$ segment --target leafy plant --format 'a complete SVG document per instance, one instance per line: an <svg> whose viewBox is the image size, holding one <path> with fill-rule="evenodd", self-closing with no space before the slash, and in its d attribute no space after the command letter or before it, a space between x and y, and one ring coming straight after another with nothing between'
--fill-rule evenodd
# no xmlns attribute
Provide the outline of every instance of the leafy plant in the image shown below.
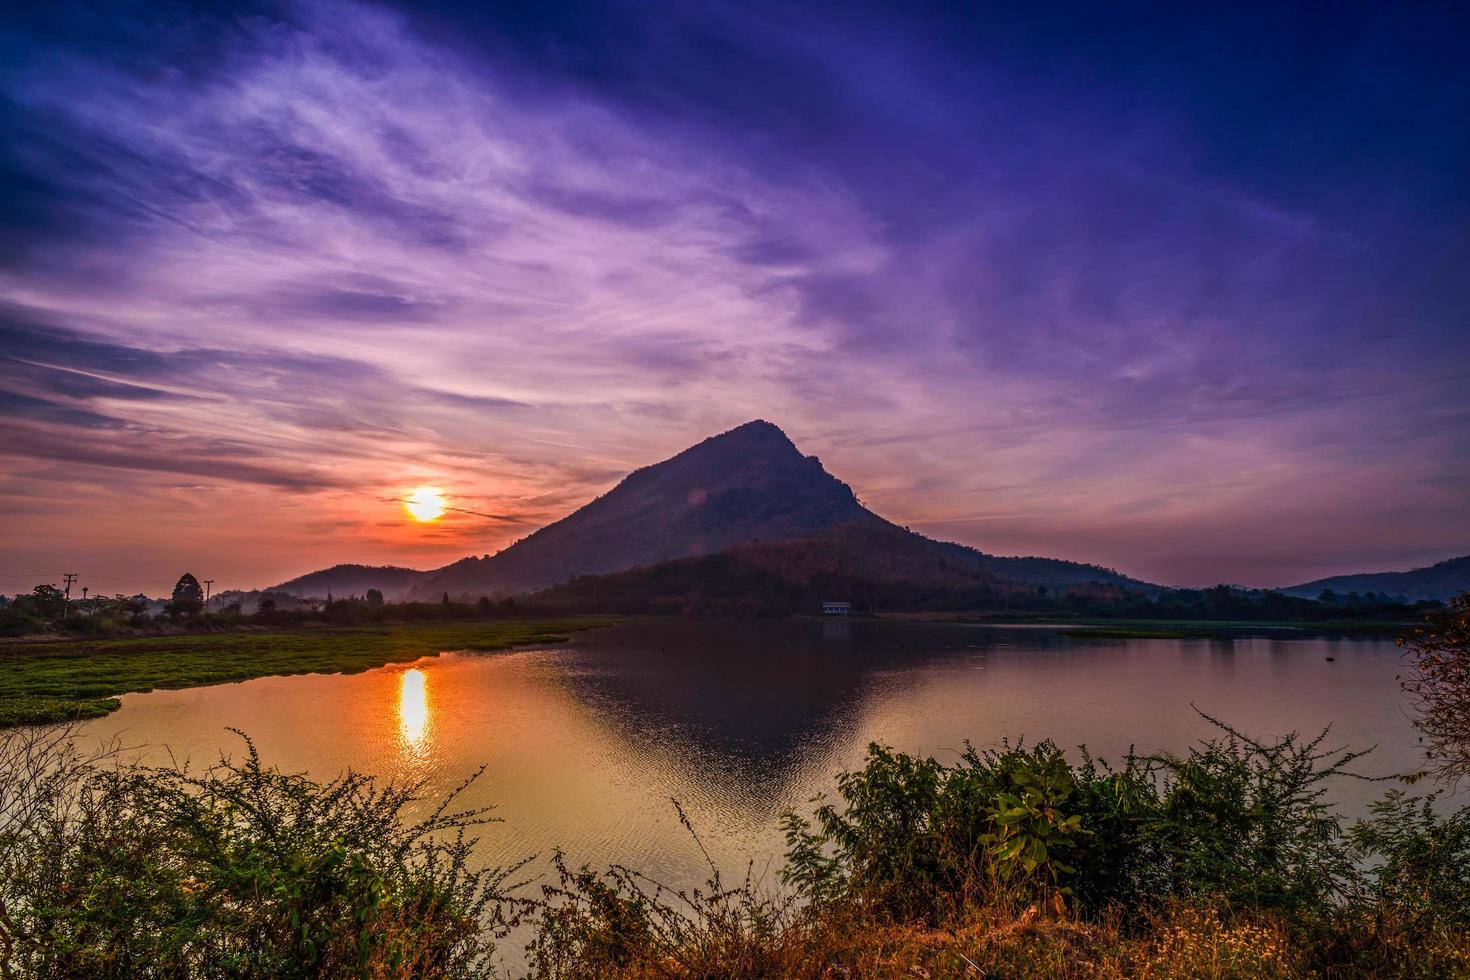
<svg viewBox="0 0 1470 980"><path fill-rule="evenodd" d="M1169 872L1168 891L1174 895L1216 895L1233 904L1254 907L1327 907L1354 872L1350 849L1340 821L1325 798L1328 779L1353 775L1348 767L1369 752L1323 748L1330 730L1308 739L1294 732L1270 743L1255 739L1209 716L1203 716L1224 734L1192 749L1186 756L1163 755L1153 759L1161 786L1159 805L1142 830L1156 842Z"/></svg>
<svg viewBox="0 0 1470 980"><path fill-rule="evenodd" d="M1061 912L1061 896L1071 891L1061 883L1076 870L1061 860L1062 856L1073 847L1075 835L1091 832L1083 829L1081 815L1063 813L1075 788L1074 772L1060 752L1049 746L1041 752L1031 754L1033 765L1008 767L1008 786L996 792L988 818L993 829L979 838L988 845L994 873L1004 882L1026 877L1040 878L1055 889L1053 895L1057 909Z"/></svg>
<svg viewBox="0 0 1470 980"><path fill-rule="evenodd" d="M871 745L865 767L838 778L841 805L822 800L811 822L791 812L783 817L788 847L784 879L817 904L849 898L900 916L940 918L957 904L1003 894L1044 899L1060 914L1069 903L1094 911L1119 902L1137 909L1170 897L1203 898L1253 907L1328 908L1356 873L1349 843L1339 820L1324 799L1327 780L1343 775L1365 753L1323 749L1327 731L1307 740L1294 733L1272 742L1260 742L1208 717L1224 734L1195 747L1186 756L1129 757L1118 771L1085 754L1077 767L1051 742L981 752L970 747L952 767Z"/></svg>
<svg viewBox="0 0 1470 980"><path fill-rule="evenodd" d="M1442 816L1435 812L1436 796L1414 797L1393 789L1383 799L1372 804L1372 817L1355 824L1350 833L1359 861L1368 868L1367 882L1374 905L1415 921L1448 918L1470 928L1470 807Z"/></svg>
<svg viewBox="0 0 1470 980"><path fill-rule="evenodd" d="M421 820L409 816L421 798L418 785L383 785L354 772L325 783L265 768L247 739L244 757L196 774L174 767L102 766L78 756L65 737L36 743L34 734L0 734L0 760L17 762L0 782L0 813L14 815L0 825L1 974L29 976L353 976L398 975L470 976L488 973L495 942L520 907L508 897L507 880L515 869L471 867L468 831L492 821L486 810L450 811L464 783Z"/></svg>

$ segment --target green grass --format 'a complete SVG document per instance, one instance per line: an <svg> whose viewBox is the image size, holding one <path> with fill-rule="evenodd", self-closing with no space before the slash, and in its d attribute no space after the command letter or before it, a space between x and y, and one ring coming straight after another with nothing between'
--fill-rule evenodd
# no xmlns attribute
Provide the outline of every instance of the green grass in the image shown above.
<svg viewBox="0 0 1470 980"><path fill-rule="evenodd" d="M491 650L564 641L573 632L609 624L606 620L559 620L467 622L264 632L239 632L122 639L92 639L0 642L0 728L99 717L120 708L119 695L158 689L179 689L273 675L355 672L457 649Z"/></svg>

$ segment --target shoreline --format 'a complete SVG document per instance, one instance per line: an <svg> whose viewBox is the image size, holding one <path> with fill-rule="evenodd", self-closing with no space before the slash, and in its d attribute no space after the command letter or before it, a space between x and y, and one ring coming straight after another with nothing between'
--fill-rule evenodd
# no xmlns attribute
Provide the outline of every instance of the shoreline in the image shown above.
<svg viewBox="0 0 1470 980"><path fill-rule="evenodd" d="M495 651L566 642L576 633L612 625L614 619L571 618L319 628L288 630L212 632L106 639L11 640L0 644L0 729L95 719L118 710L123 695L162 689L184 689L272 676L318 673L354 673L456 650Z"/></svg>

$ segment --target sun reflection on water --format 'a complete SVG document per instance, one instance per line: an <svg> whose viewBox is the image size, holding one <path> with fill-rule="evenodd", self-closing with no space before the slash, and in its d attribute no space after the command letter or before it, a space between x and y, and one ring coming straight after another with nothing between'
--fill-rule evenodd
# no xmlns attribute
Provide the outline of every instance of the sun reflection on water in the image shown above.
<svg viewBox="0 0 1470 980"><path fill-rule="evenodd" d="M430 717L426 675L421 669L413 668L403 672L401 676L398 708L401 739L409 750L417 753L423 751L429 731Z"/></svg>

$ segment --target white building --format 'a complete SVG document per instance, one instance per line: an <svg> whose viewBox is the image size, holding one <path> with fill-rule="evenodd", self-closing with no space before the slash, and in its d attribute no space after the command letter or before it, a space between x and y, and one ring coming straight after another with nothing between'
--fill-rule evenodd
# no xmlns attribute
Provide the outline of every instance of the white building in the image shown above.
<svg viewBox="0 0 1470 980"><path fill-rule="evenodd" d="M845 601L824 601L822 604L822 614L825 616L849 616L852 603Z"/></svg>

